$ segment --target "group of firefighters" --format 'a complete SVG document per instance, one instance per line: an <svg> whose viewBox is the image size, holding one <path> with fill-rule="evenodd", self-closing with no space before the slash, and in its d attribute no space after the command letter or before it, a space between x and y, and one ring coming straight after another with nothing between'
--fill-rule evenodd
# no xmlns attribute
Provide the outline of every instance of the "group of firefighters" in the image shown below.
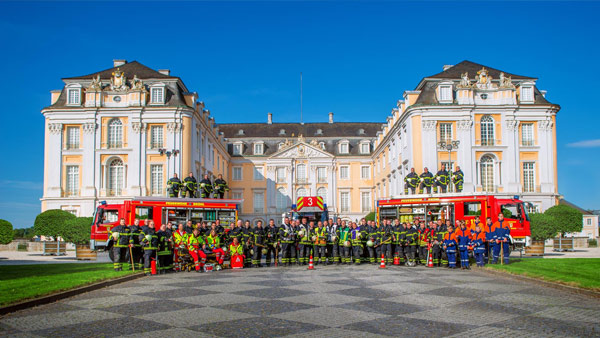
<svg viewBox="0 0 600 338"><path fill-rule="evenodd" d="M464 181L464 174L458 165L455 171L450 174L446 169L445 164L442 164L441 169L437 172L435 176L430 172L427 167L424 168L424 172L420 175L416 173L414 168L411 168L411 172L404 177L405 184L404 193L408 194L410 189L412 194L415 194L417 187L419 190L419 194L421 194L425 191L431 195L432 187L436 193L446 193L448 189L449 184L453 183L456 192L462 192Z"/></svg>
<svg viewBox="0 0 600 338"><path fill-rule="evenodd" d="M145 226L140 226L137 219L129 227L122 218L119 225L111 229L109 243L115 270L122 270L124 262L129 262L132 269L143 269L148 276L151 272L151 262L155 259L158 273L185 270L183 256L190 258L189 266L202 273L209 256L215 261L217 271L221 269L226 257L235 258L245 267L306 265L314 258L314 264L357 264L366 263L377 264L380 259L387 264L411 266L420 265L444 266L450 268L470 269L469 261L472 256L479 268L487 263L496 264L500 260L506 265L509 261L510 227L500 212L496 223L489 216L483 225L478 216L469 224L463 220L457 220L454 226L450 220L425 223L416 219L413 223L402 223L398 220L382 220L379 226L375 222L362 219L359 223L332 219L325 221L291 220L287 217L280 227L271 219L265 227L259 220L254 228L249 221L238 221L224 228L218 221L174 225L170 223L164 224L156 232L154 222L150 219ZM265 266L261 263L265 255Z"/></svg>
<svg viewBox="0 0 600 338"><path fill-rule="evenodd" d="M214 183L210 181L209 174L205 174L200 182L198 182L191 171L183 181L183 182L179 179L177 173L174 173L172 178L167 181L167 190L169 197L177 197L204 198L208 198L212 197L216 198L223 199L225 194L230 189L220 173Z"/></svg>

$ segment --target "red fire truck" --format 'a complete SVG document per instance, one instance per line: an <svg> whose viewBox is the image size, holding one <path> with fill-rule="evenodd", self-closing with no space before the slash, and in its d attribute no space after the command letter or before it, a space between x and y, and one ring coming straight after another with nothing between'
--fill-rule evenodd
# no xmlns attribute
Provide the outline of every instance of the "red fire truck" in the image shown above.
<svg viewBox="0 0 600 338"><path fill-rule="evenodd" d="M153 220L157 230L164 223L171 222L175 224L184 223L189 220L194 223L205 221L214 221L219 220L222 225L227 225L231 222L236 222L238 217L238 210L242 200L220 199L178 198L152 197L136 197L119 204L108 204L101 202L95 213L91 231L90 245L92 249L105 247L108 239L108 230L119 224L119 219L124 218L127 224L132 224L136 218L140 220L140 225L144 225L149 220Z"/></svg>
<svg viewBox="0 0 600 338"><path fill-rule="evenodd" d="M299 220L303 218L307 218L309 222L312 221L320 221L327 220L329 216L328 215L327 205L324 202L322 197L318 196L308 196L304 197L298 197L296 204L291 205L291 210L282 216L287 217Z"/></svg>
<svg viewBox="0 0 600 338"><path fill-rule="evenodd" d="M469 228L473 227L475 218L479 216L483 226L487 217L491 217L493 222L497 222L498 214L502 212L511 229L511 236L515 247L520 248L528 244L530 234L529 217L524 207L524 203L515 196L514 198L499 198L493 195L485 194L461 194L457 193L437 196L430 196L422 197L418 195L407 197L381 200L377 200L377 218L378 222L389 219L399 219L401 223L407 222L411 223L416 219L427 222L440 219L444 221L448 219L454 224L455 220L465 220Z"/></svg>

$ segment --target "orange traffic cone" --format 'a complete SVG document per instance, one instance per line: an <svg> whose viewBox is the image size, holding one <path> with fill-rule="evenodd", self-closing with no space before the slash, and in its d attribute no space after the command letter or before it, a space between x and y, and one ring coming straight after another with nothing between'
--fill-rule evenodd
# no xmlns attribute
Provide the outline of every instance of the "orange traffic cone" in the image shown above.
<svg viewBox="0 0 600 338"><path fill-rule="evenodd" d="M394 258L393 265L400 265L400 261L399 256L395 256Z"/></svg>
<svg viewBox="0 0 600 338"><path fill-rule="evenodd" d="M313 257L311 254L310 256L308 268L308 270L317 270L314 267L313 261Z"/></svg>
<svg viewBox="0 0 600 338"><path fill-rule="evenodd" d="M382 254L381 259L381 263L379 268L382 269L386 269L384 254Z"/></svg>
<svg viewBox="0 0 600 338"><path fill-rule="evenodd" d="M434 267L433 262L431 251L428 256L427 267L431 267L430 268Z"/></svg>

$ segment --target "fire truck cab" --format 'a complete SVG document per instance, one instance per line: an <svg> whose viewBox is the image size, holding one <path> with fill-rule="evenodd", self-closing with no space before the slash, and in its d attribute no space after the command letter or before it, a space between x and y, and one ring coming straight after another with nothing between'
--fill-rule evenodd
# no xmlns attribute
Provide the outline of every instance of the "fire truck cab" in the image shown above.
<svg viewBox="0 0 600 338"><path fill-rule="evenodd" d="M323 198L319 196L309 196L305 197L299 197L296 202L296 204L291 205L291 210L288 212L283 214L283 218L287 217L293 220L300 220L303 218L307 218L309 222L312 221L316 222L321 221L328 220L328 214L327 205L323 202Z"/></svg>
<svg viewBox="0 0 600 338"><path fill-rule="evenodd" d="M106 247L108 238L108 231L118 224L121 218L125 219L126 224L133 224L135 219L140 219L140 225L145 225L150 219L154 221L156 229L160 229L161 224L171 222L175 224L184 223L188 221L195 223L205 221L219 221L224 226L237 221L238 215L238 210L243 200L219 199L181 198L149 197L136 197L119 204L109 204L101 202L94 214L91 232L90 245L91 249L102 249Z"/></svg>
<svg viewBox="0 0 600 338"><path fill-rule="evenodd" d="M469 228L474 227L475 217L479 215L482 226L486 223L486 217L491 217L493 222L497 222L499 213L503 214L511 229L512 244L519 250L530 244L530 237L529 217L522 201L516 196L512 198L501 198L487 194L476 194L450 193L438 196L426 195L418 195L379 200L377 202L377 217L378 223L384 220L391 220L398 219L402 223L406 222L411 223L416 220L427 222L440 220L444 221L450 220L454 226L456 220L465 220Z"/></svg>

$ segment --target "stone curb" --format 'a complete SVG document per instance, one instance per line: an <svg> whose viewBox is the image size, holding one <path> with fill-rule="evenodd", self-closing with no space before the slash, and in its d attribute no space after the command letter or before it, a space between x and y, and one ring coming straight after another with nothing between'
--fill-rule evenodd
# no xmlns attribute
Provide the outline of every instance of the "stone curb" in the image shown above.
<svg viewBox="0 0 600 338"><path fill-rule="evenodd" d="M600 291L596 291L575 286L568 285L557 282L545 280L540 278L526 276L489 268L485 268L477 270L483 273L521 280L539 284L550 287L579 294L593 297L600 298Z"/></svg>
<svg viewBox="0 0 600 338"><path fill-rule="evenodd" d="M55 302L62 299L68 298L73 296L100 289L109 286L133 280L145 276L145 273L137 273L121 277L102 281L88 285L64 291L53 294L40 297L5 306L0 308L0 316L2 316L13 312L30 308L37 306Z"/></svg>

